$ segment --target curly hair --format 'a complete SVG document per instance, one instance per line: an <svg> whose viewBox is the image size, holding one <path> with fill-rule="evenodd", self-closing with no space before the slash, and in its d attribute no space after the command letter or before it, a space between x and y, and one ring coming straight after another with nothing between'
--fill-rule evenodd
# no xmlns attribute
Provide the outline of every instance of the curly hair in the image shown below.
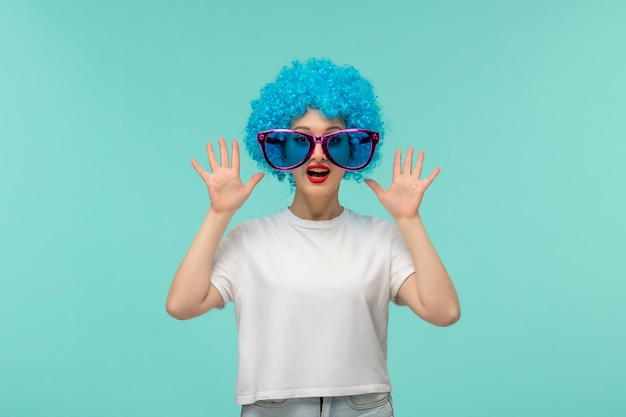
<svg viewBox="0 0 626 417"><path fill-rule="evenodd" d="M304 62L294 60L291 66L283 67L274 82L265 85L260 91L260 98L251 102L252 110L246 126L245 146L249 154L257 163L260 168L275 175L281 182L287 175L293 186L293 179L290 173L273 170L266 162L256 138L257 133L265 130L281 128L289 128L292 121L304 115L308 108L317 109L327 118L341 117L345 122L347 128L361 128L380 132L381 143L384 135L384 127L380 114L380 109L370 81L366 79L353 66L339 66L328 60L312 58ZM380 160L380 143L370 164L361 171L346 171L343 178L362 181L363 175L371 170Z"/></svg>

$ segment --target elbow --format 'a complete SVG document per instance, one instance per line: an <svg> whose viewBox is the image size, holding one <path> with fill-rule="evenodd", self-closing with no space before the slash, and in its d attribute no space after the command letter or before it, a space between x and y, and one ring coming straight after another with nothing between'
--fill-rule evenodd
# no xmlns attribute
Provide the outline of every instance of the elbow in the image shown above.
<svg viewBox="0 0 626 417"><path fill-rule="evenodd" d="M175 303L170 300L166 301L166 312L172 317L178 320L187 320L195 316L189 314L189 311L179 304Z"/></svg>
<svg viewBox="0 0 626 417"><path fill-rule="evenodd" d="M431 320L431 323L440 327L445 327L450 326L454 324L459 321L461 315L460 308L456 307L458 308L451 309L446 312L439 315Z"/></svg>

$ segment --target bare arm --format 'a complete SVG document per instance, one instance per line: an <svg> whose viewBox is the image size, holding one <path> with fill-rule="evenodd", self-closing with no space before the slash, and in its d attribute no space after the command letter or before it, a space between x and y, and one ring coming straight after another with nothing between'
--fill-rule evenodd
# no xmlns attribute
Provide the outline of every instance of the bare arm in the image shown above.
<svg viewBox="0 0 626 417"><path fill-rule="evenodd" d="M239 172L239 151L237 142L233 139L232 148L232 164L229 163L228 151L224 138L219 138L220 162L218 163L211 142L206 145L211 174L204 170L195 159L191 161L194 168L206 183L211 201L211 206L197 234L182 261L173 279L166 302L166 310L172 316L178 319L188 319L200 315L221 304L223 300L216 288L210 284L210 276L216 251L224 232L237 209L241 207L264 174L256 173L245 186L241 182Z"/></svg>
<svg viewBox="0 0 626 417"><path fill-rule="evenodd" d="M394 219L411 255L415 268L415 273L408 277L398 291L398 297L410 307L418 316L431 323L441 326L454 324L460 318L460 308L458 298L453 284L445 268L427 234L418 211L424 192L440 172L438 167L425 179L420 181L420 177L424 155L420 150L414 171L412 167L413 148L409 148L402 168L400 149L395 153L392 184L388 190L384 190L376 181L368 179L366 183L375 193L385 208Z"/></svg>
<svg viewBox="0 0 626 417"><path fill-rule="evenodd" d="M460 306L454 286L444 266L434 248L419 217L413 220L399 218L396 222L411 254L416 272L407 278L398 291L398 297L404 302L419 316L430 323L441 326L447 326L455 323L460 317Z"/></svg>
<svg viewBox="0 0 626 417"><path fill-rule="evenodd" d="M216 288L210 284L210 274L212 269L213 259L220 240L233 214L223 213L215 213L210 208L197 234L182 261L175 275L170 288L166 304L166 310L173 317L180 319L188 319L200 315L221 304L223 300Z"/></svg>

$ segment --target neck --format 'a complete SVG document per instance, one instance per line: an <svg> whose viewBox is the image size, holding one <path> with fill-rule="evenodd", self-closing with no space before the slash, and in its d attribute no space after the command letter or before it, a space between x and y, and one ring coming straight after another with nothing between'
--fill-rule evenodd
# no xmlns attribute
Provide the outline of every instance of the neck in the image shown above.
<svg viewBox="0 0 626 417"><path fill-rule="evenodd" d="M338 195L335 194L330 196L316 197L304 195L296 190L293 202L289 208L292 213L298 217L307 220L321 221L322 220L330 220L338 216L343 212L343 208L339 202Z"/></svg>

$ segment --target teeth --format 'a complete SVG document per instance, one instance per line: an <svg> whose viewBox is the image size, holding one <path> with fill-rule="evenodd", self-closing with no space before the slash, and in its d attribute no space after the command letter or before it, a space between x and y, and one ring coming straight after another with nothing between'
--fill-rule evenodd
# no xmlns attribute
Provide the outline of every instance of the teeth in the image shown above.
<svg viewBox="0 0 626 417"><path fill-rule="evenodd" d="M322 168L312 168L307 170L308 175L314 176L317 177L321 177L327 175L329 175L328 174L330 170Z"/></svg>

